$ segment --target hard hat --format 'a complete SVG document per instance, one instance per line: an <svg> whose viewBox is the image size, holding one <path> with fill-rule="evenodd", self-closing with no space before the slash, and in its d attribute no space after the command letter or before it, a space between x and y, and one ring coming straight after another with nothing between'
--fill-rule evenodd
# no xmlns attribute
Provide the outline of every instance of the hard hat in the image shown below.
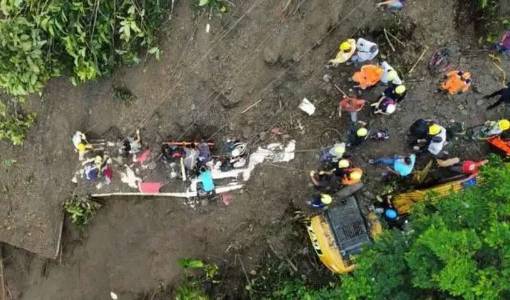
<svg viewBox="0 0 510 300"><path fill-rule="evenodd" d="M79 153L80 152L81 153L86 151L86 145L83 143L81 143L77 145L77 149Z"/></svg>
<svg viewBox="0 0 510 300"><path fill-rule="evenodd" d="M500 130L504 131L510 129L510 121L507 119L502 119L498 121L498 126Z"/></svg>
<svg viewBox="0 0 510 300"><path fill-rule="evenodd" d="M395 112L396 110L396 105L392 103L390 105L389 103L386 109L386 113L391 114Z"/></svg>
<svg viewBox="0 0 510 300"><path fill-rule="evenodd" d="M326 194L321 194L321 198L320 199L323 204L328 205L332 203L332 197L330 195Z"/></svg>
<svg viewBox="0 0 510 300"><path fill-rule="evenodd" d="M94 162L96 165L101 165L103 160L101 156L100 157L99 155L95 157Z"/></svg>
<svg viewBox="0 0 510 300"><path fill-rule="evenodd" d="M390 208L385 210L385 214L386 218L391 219L389 220L393 220L397 218L397 212L393 209Z"/></svg>
<svg viewBox="0 0 510 300"><path fill-rule="evenodd" d="M337 156L342 156L345 152L345 143L337 143L339 144L335 144L331 150L330 153Z"/></svg>
<svg viewBox="0 0 510 300"><path fill-rule="evenodd" d="M406 88L404 85L399 85L395 88L395 92L400 95L402 95L404 92L405 94Z"/></svg>
<svg viewBox="0 0 510 300"><path fill-rule="evenodd" d="M387 77L388 81L393 81L397 79L398 77L398 73L394 70L393 69L388 72L388 76Z"/></svg>
<svg viewBox="0 0 510 300"><path fill-rule="evenodd" d="M340 161L339 159L338 166L340 168L347 168L351 165L350 164L349 160L345 159L341 159Z"/></svg>
<svg viewBox="0 0 510 300"><path fill-rule="evenodd" d="M340 50L346 52L347 52L351 51L352 47L350 43L346 41L345 41L340 44Z"/></svg>
<svg viewBox="0 0 510 300"><path fill-rule="evenodd" d="M441 132L441 128L440 126L436 124L433 124L429 126L428 130L428 134L431 135L436 135L440 133Z"/></svg>
<svg viewBox="0 0 510 300"><path fill-rule="evenodd" d="M361 169L357 169L353 170L349 175L349 178L352 180L360 180L362 176L363 173Z"/></svg>
<svg viewBox="0 0 510 300"><path fill-rule="evenodd" d="M359 128L356 132L356 135L359 137L366 137L368 135L368 131L367 128L363 127Z"/></svg>

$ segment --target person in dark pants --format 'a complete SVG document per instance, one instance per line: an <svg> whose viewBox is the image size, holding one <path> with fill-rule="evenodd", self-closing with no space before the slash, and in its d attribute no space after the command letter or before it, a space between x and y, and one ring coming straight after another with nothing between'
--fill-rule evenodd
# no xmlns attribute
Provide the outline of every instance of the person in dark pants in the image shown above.
<svg viewBox="0 0 510 300"><path fill-rule="evenodd" d="M510 104L510 82L509 82L506 87L493 93L489 95L484 96L485 99L489 99L498 96L500 96L498 100L498 101L487 107L487 110L490 110L498 106L503 103Z"/></svg>

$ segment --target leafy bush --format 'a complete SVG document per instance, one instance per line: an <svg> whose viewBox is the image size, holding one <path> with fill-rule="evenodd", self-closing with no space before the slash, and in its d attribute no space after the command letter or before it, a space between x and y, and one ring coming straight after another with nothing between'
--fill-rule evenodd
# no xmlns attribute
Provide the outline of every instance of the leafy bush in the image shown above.
<svg viewBox="0 0 510 300"><path fill-rule="evenodd" d="M180 300L186 300L190 299L205 300L209 299L202 287L206 284L215 284L220 282L216 278L220 268L215 264L210 264L198 259L188 258L178 259L178 264L185 270L185 280L177 287L176 292L175 299Z"/></svg>
<svg viewBox="0 0 510 300"><path fill-rule="evenodd" d="M497 159L493 159L490 165L482 171L483 184L443 198L435 198L416 207L411 217L412 231L405 233L398 231L388 231L370 248L364 251L356 260L357 267L352 276L343 276L341 290L343 299L429 299L433 298L496 299L510 299L510 293L510 215L510 168Z"/></svg>
<svg viewBox="0 0 510 300"><path fill-rule="evenodd" d="M111 73L114 68L120 64L130 64L139 62L138 51L146 48L148 53L159 57L159 50L155 45L155 33L163 18L165 8L168 0L150 1L140 0L92 1L79 0L75 1L57 0L40 1L36 0L5 0L0 2L0 9L3 15L0 21L0 34L3 38L0 42L0 86L13 96L25 96L31 93L40 92L48 79L69 71L74 84L95 79L103 75Z"/></svg>
<svg viewBox="0 0 510 300"><path fill-rule="evenodd" d="M64 209L71 219L71 222L79 227L82 227L88 224L100 206L98 203L92 201L87 197L81 197L77 195L73 195L71 198L64 203Z"/></svg>
<svg viewBox="0 0 510 300"><path fill-rule="evenodd" d="M13 145L21 145L29 129L35 121L35 114L25 114L17 111L13 108L13 113L8 113L8 109L6 105L2 102L0 102L0 140L6 140L10 141Z"/></svg>

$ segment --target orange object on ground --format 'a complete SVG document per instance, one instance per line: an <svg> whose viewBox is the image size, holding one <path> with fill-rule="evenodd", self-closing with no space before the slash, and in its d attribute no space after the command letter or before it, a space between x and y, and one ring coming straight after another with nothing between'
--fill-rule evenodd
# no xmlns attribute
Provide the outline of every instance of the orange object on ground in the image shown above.
<svg viewBox="0 0 510 300"><path fill-rule="evenodd" d="M358 168L350 168L346 170L346 174L342 177L341 182L342 185L347 185L345 186L352 185L353 185L361 182L361 178L351 178L351 174L354 173L359 173L363 174L363 173L362 169Z"/></svg>
<svg viewBox="0 0 510 300"><path fill-rule="evenodd" d="M453 95L466 92L469 90L471 83L470 78L471 80L471 74L468 72L460 72L456 70L454 71L450 71L447 75L447 79L442 83L441 88L446 91L450 94Z"/></svg>
<svg viewBox="0 0 510 300"><path fill-rule="evenodd" d="M504 140L499 136L495 136L490 138L486 141L489 143L490 147L491 146L507 156L510 156L510 144L508 140Z"/></svg>
<svg viewBox="0 0 510 300"><path fill-rule="evenodd" d="M366 104L366 100L349 97L344 96L340 101L339 105L342 111L351 112L357 112L361 110L364 106Z"/></svg>
<svg viewBox="0 0 510 300"><path fill-rule="evenodd" d="M384 70L378 66L369 64L370 65L365 65L361 67L360 71L356 72L355 73L352 78L354 81L358 83L360 88L363 89L376 85L381 79L384 72Z"/></svg>

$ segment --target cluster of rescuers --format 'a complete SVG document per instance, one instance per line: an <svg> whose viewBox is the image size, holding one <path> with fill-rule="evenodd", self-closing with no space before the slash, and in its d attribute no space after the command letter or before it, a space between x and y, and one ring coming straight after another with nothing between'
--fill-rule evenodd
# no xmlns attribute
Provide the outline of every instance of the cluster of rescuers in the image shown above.
<svg viewBox="0 0 510 300"><path fill-rule="evenodd" d="M397 105L405 99L407 90L397 71L387 62L373 63L379 52L378 44L362 38L348 39L340 43L338 55L327 63L329 67L334 67L344 63L362 67L353 74L352 80L357 83L355 87L360 95L363 90L371 88L381 83L387 87L378 100L371 104L373 114L390 115L396 112ZM320 157L320 170L310 172L310 178L317 192L307 203L313 208L326 209L333 201L333 195L343 188L360 183L363 176L363 171L360 167L354 166L347 149L359 146L368 139L383 140L387 138L388 132L377 132L371 134L366 122L360 121L355 117L351 117L351 125L346 143L337 143L331 147L322 150ZM385 166L392 175L404 177L412 173L417 157L434 157L440 166L445 162L449 161L443 149L447 142L447 129L433 119L418 119L409 127L408 138L413 154L378 158L369 160L369 164L374 165ZM469 92L471 84L471 73L460 70L447 71L444 80L440 86L440 90L451 95ZM500 135L510 129L510 122L507 118L494 121L487 121L483 126L484 134L488 136ZM450 169L466 174L476 174L480 166L487 161L457 161ZM340 110L356 112L362 109L366 100L350 97L344 93L344 97L340 102ZM487 99L499 96L498 100L486 109L491 109L503 103L510 103L510 82L506 87L483 98ZM510 54L510 32L506 32L496 49L505 54ZM397 211L388 204L383 214L386 220L390 222L399 217Z"/></svg>

